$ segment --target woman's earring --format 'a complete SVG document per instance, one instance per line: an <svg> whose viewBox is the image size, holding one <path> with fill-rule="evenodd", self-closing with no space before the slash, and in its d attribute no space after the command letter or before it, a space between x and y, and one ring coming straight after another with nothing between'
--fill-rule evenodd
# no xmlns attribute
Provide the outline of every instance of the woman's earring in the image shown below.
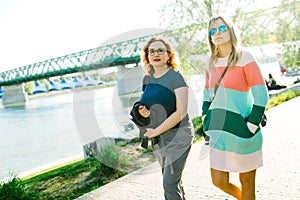
<svg viewBox="0 0 300 200"><path fill-rule="evenodd" d="M167 63L168 66L171 66L170 60L168 60Z"/></svg>

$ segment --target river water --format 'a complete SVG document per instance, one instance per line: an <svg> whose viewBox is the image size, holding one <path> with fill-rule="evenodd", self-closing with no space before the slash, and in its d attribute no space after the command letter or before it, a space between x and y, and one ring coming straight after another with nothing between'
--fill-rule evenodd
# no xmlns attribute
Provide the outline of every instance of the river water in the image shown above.
<svg viewBox="0 0 300 200"><path fill-rule="evenodd" d="M124 131L124 124L130 122L129 113L131 106L138 96L137 94L132 94L119 96L116 87L109 87L105 88L73 92L71 91L63 93L51 92L30 96L28 105L21 107L4 107L0 104L0 179L7 177L12 173L18 175L23 176L39 170L83 156L83 145L103 137L122 138L137 136L138 132L136 128L130 131ZM199 115L199 109L194 90L190 90L190 112L191 117Z"/></svg>
<svg viewBox="0 0 300 200"><path fill-rule="evenodd" d="M76 92L69 92L61 94L56 94L51 92L39 97L30 96L28 105L21 107L6 107L0 106L0 156L1 160L0 169L0 178L6 177L11 173L17 174L62 160L74 159L72 158L83 156L82 146L92 141L101 137L122 137L125 133L121 124L129 120L126 106L120 105L121 98L116 95L116 88L112 87L99 89ZM82 123L90 124L80 118L74 119L75 112L90 120L94 118L98 127L96 130L83 130ZM117 122L114 116L113 104L121 106L125 121ZM93 105L93 109L90 113L86 114L82 110L88 110L89 105ZM95 131L97 134L92 135Z"/></svg>

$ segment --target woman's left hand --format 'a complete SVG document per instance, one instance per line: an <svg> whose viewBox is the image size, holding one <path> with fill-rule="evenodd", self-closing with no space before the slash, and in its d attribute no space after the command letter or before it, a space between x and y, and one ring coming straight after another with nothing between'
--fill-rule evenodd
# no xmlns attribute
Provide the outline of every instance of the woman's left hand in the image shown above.
<svg viewBox="0 0 300 200"><path fill-rule="evenodd" d="M156 130L151 128L146 128L146 133L143 135L149 138L152 138L158 136L158 134Z"/></svg>

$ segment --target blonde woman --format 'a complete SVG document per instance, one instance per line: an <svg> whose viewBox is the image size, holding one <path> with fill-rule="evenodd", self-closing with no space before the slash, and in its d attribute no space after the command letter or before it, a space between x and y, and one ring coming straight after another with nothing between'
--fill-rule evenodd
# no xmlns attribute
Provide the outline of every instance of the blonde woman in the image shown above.
<svg viewBox="0 0 300 200"><path fill-rule="evenodd" d="M202 115L204 119L204 131L210 138L209 144L210 146L210 164L212 181L214 185L237 199L250 200L255 200L255 187L256 169L263 165L262 152L262 144L263 140L260 122L264 113L268 100L268 95L266 85L257 62L250 52L243 50L240 45L240 41L237 29L231 20L222 16L213 16L208 23L208 42L211 53L210 60L206 73L206 83L204 93L202 111ZM239 173L241 188L235 185L230 182L230 172ZM215 87L222 73L228 68L220 82L219 86L215 92Z"/></svg>

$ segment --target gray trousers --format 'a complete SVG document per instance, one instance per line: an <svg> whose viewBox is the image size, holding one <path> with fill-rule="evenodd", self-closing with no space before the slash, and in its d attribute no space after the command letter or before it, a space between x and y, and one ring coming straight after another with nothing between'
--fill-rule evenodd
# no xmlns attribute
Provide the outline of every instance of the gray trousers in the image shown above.
<svg viewBox="0 0 300 200"><path fill-rule="evenodd" d="M158 146L154 145L153 147L154 153L162 168L163 182L163 186L164 190L165 200L184 200L184 193L183 188L181 184L181 180L182 174L186 161L188 155L190 151L193 138L193 131L190 125L185 127L181 127L177 129L173 129L166 132L160 135L160 140Z"/></svg>

